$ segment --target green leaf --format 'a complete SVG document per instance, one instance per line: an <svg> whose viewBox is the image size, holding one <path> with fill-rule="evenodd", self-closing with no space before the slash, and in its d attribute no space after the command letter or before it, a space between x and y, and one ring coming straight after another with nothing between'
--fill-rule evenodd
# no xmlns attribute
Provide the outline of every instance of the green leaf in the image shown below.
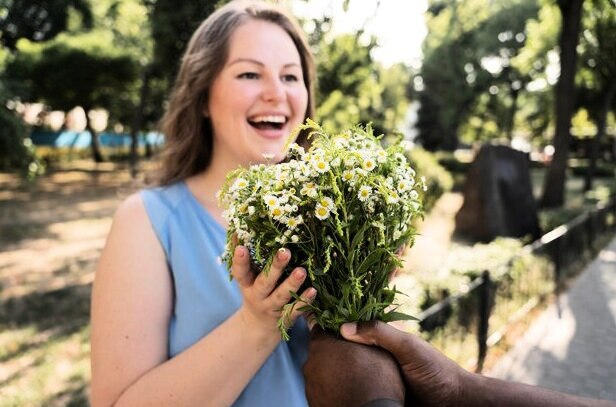
<svg viewBox="0 0 616 407"><path fill-rule="evenodd" d="M418 320L418 318L411 316L407 314L395 311L390 311L382 316L381 319L384 322L388 322L406 320Z"/></svg>

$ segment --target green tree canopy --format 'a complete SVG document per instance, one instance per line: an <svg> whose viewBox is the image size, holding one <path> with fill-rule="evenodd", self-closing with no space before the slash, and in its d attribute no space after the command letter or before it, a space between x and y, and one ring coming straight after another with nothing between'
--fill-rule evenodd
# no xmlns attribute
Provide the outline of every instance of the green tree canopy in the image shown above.
<svg viewBox="0 0 616 407"><path fill-rule="evenodd" d="M125 100L130 99L135 92L134 88L137 71L137 65L132 56L114 47L110 33L93 31L86 34L73 36L60 35L53 40L40 44L24 41L18 44L18 52L7 68L7 75L14 80L18 80L25 85L24 90L20 95L24 101L41 101L54 109L67 111L77 106L83 107L86 112L96 108L103 108L113 113L117 104L126 104ZM94 158L98 161L102 159L99 152L95 133L87 119L87 126L93 137L92 141Z"/></svg>
<svg viewBox="0 0 616 407"><path fill-rule="evenodd" d="M4 47L14 50L19 39L23 38L39 42L49 40L67 29L71 13L76 13L80 16L85 27L92 27L93 19L89 0L0 0L0 39Z"/></svg>
<svg viewBox="0 0 616 407"><path fill-rule="evenodd" d="M537 14L538 8L534 2L523 0L517 2L474 0L462 3L454 1L433 1L429 9L428 25L429 33L424 43L424 60L419 76L420 88L416 89L421 106L417 125L419 132L418 138L425 147L431 150L440 149L451 150L457 147L462 127L470 140L505 136L509 137L513 127L518 98L529 78L512 64L512 60L520 53L526 43L525 22Z"/></svg>

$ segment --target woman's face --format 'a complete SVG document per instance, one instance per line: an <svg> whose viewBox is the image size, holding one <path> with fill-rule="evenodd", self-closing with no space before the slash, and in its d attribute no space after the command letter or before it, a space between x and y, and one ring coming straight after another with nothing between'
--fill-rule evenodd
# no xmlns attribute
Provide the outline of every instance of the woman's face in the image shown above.
<svg viewBox="0 0 616 407"><path fill-rule="evenodd" d="M275 24L259 20L249 20L240 26L230 38L228 59L211 86L208 103L204 111L205 115L210 117L214 135L212 165L220 165L229 168L256 163L281 161L285 156L284 146L291 131L303 122L308 102L308 92L304 84L300 55L291 38L284 30Z"/></svg>

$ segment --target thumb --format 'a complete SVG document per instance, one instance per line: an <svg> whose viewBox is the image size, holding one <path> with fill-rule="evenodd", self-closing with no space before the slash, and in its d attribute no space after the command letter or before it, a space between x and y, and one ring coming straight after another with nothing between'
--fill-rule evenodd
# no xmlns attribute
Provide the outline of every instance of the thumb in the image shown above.
<svg viewBox="0 0 616 407"><path fill-rule="evenodd" d="M396 356L405 349L408 353L408 342L412 336L389 325L381 321L371 321L369 322L355 323L357 322L346 323L341 326L340 333L347 340L368 345L374 345L383 348Z"/></svg>

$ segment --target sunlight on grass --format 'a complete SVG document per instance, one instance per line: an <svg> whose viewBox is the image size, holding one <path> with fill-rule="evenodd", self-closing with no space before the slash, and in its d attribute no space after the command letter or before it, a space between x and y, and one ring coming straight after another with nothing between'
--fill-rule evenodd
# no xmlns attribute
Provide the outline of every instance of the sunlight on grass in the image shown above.
<svg viewBox="0 0 616 407"><path fill-rule="evenodd" d="M89 367L89 338L90 330L89 326L83 326L78 331L67 336L50 336L45 332L37 332L33 327L5 332L0 335L0 352L2 363L0 374L0 407L17 406L49 406L86 405L90 374Z"/></svg>

